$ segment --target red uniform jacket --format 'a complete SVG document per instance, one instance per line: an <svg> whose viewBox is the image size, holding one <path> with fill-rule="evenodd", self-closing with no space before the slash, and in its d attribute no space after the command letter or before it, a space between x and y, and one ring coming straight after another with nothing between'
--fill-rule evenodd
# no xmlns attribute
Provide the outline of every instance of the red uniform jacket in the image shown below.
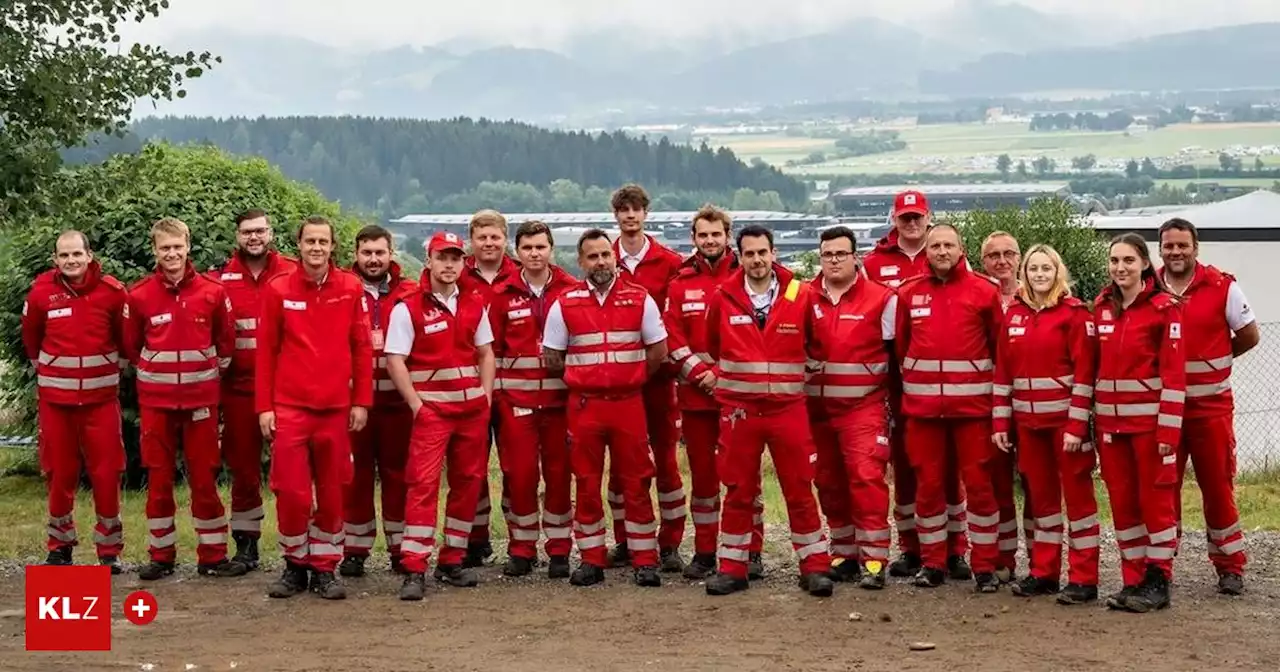
<svg viewBox="0 0 1280 672"><path fill-rule="evenodd" d="M176 285L170 284L159 270L135 283L130 289L125 309L124 350L136 368L139 405L167 409L195 409L217 405L220 400L220 376L231 364L235 338L229 298L221 284L198 273L189 261L185 275Z"/></svg>
<svg viewBox="0 0 1280 672"><path fill-rule="evenodd" d="M419 283L402 277L402 270L399 264L393 261L388 272L389 293L374 298L366 290L365 295L370 304L371 346L374 363L374 384L375 388L374 403L378 406L405 406L404 400L395 387L386 371L386 359L384 355L385 339L388 332L391 312L395 305L417 291Z"/></svg>
<svg viewBox="0 0 1280 672"><path fill-rule="evenodd" d="M993 432L1010 432L1011 417L1021 426L1033 429L1065 428L1066 432L1082 439L1088 439L1088 420L1092 405L1095 370L1095 326L1088 305L1073 297L1064 297L1057 305L1037 311L1018 297L1010 304L998 337L993 398Z"/></svg>
<svg viewBox="0 0 1280 672"><path fill-rule="evenodd" d="M1107 433L1136 433L1155 432L1159 443L1174 446L1179 444L1185 403L1186 378L1181 305L1171 294L1157 290L1153 279L1148 279L1145 287L1128 309L1120 310L1114 300L1114 285L1108 285L1096 299L1094 311L1098 344L1094 412L1097 431Z"/></svg>
<svg viewBox="0 0 1280 672"><path fill-rule="evenodd" d="M497 361L495 392L516 407L530 409L565 406L567 398L567 387L562 379L549 376L542 358L542 337L547 315L551 306L566 292L577 285L577 280L554 264L550 269L550 278L541 296L535 296L519 273L499 287L490 304L489 318L494 338L494 348Z"/></svg>
<svg viewBox="0 0 1280 672"><path fill-rule="evenodd" d="M1214 267L1197 263L1193 278L1182 295L1181 302L1183 310L1184 352L1186 359L1186 416L1195 418L1231 415L1235 409L1230 380L1233 359L1232 332L1226 317L1229 287L1236 280L1233 276Z"/></svg>
<svg viewBox="0 0 1280 672"><path fill-rule="evenodd" d="M258 413L271 411L278 405L317 410L338 410L355 406L370 407L373 395L373 363L368 302L358 276L330 264L327 277L320 285L309 278L303 268L293 273L277 276L267 283L262 296L262 314L258 339L255 405Z"/></svg>
<svg viewBox="0 0 1280 672"><path fill-rule="evenodd" d="M425 279L419 289L404 300L413 323L414 342L405 363L415 388L425 405L441 416L462 416L484 411L489 408L480 377L475 339L486 305L482 294L472 291L461 291L458 299L456 316L431 293L429 279Z"/></svg>
<svg viewBox="0 0 1280 672"><path fill-rule="evenodd" d="M236 335L231 367L224 377L224 389L243 394L254 394L254 371L258 321L260 316L261 290L265 283L277 274L291 272L297 269L298 261L271 250L267 255L267 264L261 273L255 278L238 254L233 254L222 267L211 269L206 275L222 284L231 302Z"/></svg>
<svg viewBox="0 0 1280 672"><path fill-rule="evenodd" d="M794 278L793 272L776 263L774 269L778 282L777 294L762 328L757 324L754 308L745 286L745 270L740 268L723 281L712 298L707 313L708 332L707 349L716 364L717 378L715 396L720 404L745 408L763 414L794 408L794 403L805 398L804 386L808 354L807 347L815 338L813 295L808 285Z"/></svg>
<svg viewBox="0 0 1280 672"><path fill-rule="evenodd" d="M885 340L882 319L885 309L895 296L894 289L875 281L860 277L841 297L839 303L833 303L825 291L820 273L810 284L814 300L814 315L817 332L815 360L810 363L811 375L806 386L806 392L810 399L810 409L816 417L841 415L867 404L884 404L888 393L891 371L896 365L893 361L893 342Z"/></svg>
<svg viewBox="0 0 1280 672"><path fill-rule="evenodd" d="M477 267L474 256L465 257L463 270L460 274L458 281L459 290L465 293L478 292L487 306L500 286L518 276L520 271L520 264L509 257L504 255L497 275L491 284L484 278Z"/></svg>
<svg viewBox="0 0 1280 672"><path fill-rule="evenodd" d="M707 349L708 322L706 318L708 302L721 283L739 267L737 257L728 249L713 267L698 253L685 260L676 277L670 284L664 314L664 323L668 333L669 359L678 369L678 392L679 406L682 410L713 411L719 409L714 397L697 386L696 380L715 365Z"/></svg>
<svg viewBox="0 0 1280 672"><path fill-rule="evenodd" d="M866 277L886 284L895 288L901 285L905 280L930 273L926 251L922 250L913 258L907 255L899 246L898 233L895 228L877 242L874 248L863 258L863 266Z"/></svg>
<svg viewBox="0 0 1280 672"><path fill-rule="evenodd" d="M944 281L933 275L918 276L902 284L898 290L899 299L895 346L902 377L902 414L907 417L928 418L960 418L989 417L992 412L993 372L998 328L1004 318L999 288L989 279L972 272L964 264L958 264Z"/></svg>
<svg viewBox="0 0 1280 672"><path fill-rule="evenodd" d="M644 288L654 300L660 310L665 310L670 284L679 272L684 258L678 253L662 245L652 236L644 234L649 243L649 249L633 273L622 261L621 237L613 242L613 249L620 279ZM666 364L653 375L655 381L670 380L676 376L677 371L674 365Z"/></svg>
<svg viewBox="0 0 1280 672"><path fill-rule="evenodd" d="M126 299L125 285L112 276L103 274L99 262L90 261L80 286L71 286L60 272L54 269L37 276L23 306L21 332L26 355L33 362L37 376L37 394L40 401L62 405L86 405L113 401L118 394L120 353L123 340L123 309Z"/></svg>
<svg viewBox="0 0 1280 672"><path fill-rule="evenodd" d="M647 380L647 354L642 332L645 301L649 294L642 288L618 278L613 285L602 306L586 282L580 282L560 297L559 303L569 340L565 356L564 381L570 391L575 393L618 396L639 392Z"/></svg>

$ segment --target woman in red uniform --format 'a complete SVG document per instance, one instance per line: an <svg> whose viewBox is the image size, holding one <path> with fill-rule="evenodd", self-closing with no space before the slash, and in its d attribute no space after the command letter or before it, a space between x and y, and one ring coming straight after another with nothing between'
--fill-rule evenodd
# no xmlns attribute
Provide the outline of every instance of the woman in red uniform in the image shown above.
<svg viewBox="0 0 1280 672"><path fill-rule="evenodd" d="M1098 451L1111 505L1122 562L1123 589L1107 599L1107 607L1141 613L1169 607L1172 564L1178 540L1177 509L1178 488L1176 447L1180 439L1185 398L1185 355L1182 344L1181 306L1156 275L1145 240L1139 234L1127 233L1113 239L1109 248L1108 270L1112 280L1095 301L1098 366L1094 407Z"/></svg>
<svg viewBox="0 0 1280 672"><path fill-rule="evenodd" d="M1099 530L1092 475L1096 460L1091 443L1086 441L1094 384L1094 352L1092 316L1087 305L1069 294L1070 277L1058 252L1048 245L1034 245L1028 252L1019 268L1020 287L1006 314L999 335L994 382L993 439L1000 451L1010 451L1009 420L1015 419L1019 466L1033 494L1027 505L1036 521L1030 555L1030 573L1011 588L1016 595L1029 596L1059 593L1064 527L1068 532L1068 584L1057 600L1064 604L1078 604L1097 600ZM1062 516L1061 502L1065 496L1067 519Z"/></svg>

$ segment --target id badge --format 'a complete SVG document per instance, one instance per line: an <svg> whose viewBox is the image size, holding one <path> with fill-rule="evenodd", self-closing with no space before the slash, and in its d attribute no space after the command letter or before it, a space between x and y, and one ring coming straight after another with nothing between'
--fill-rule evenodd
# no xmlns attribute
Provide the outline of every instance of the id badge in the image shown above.
<svg viewBox="0 0 1280 672"><path fill-rule="evenodd" d="M383 350L384 346L384 331L380 328L376 328L372 330L371 335L372 346L374 350L379 351Z"/></svg>

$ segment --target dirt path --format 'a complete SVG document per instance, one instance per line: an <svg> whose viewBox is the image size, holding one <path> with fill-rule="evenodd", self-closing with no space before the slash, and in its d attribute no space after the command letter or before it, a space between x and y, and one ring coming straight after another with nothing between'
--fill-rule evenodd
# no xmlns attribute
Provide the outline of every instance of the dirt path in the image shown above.
<svg viewBox="0 0 1280 672"><path fill-rule="evenodd" d="M834 598L816 601L794 586L794 565L780 556L770 563L770 577L744 594L711 599L699 585L671 577L661 589L639 589L629 583L629 573L614 569L603 587L579 589L537 577L511 581L496 567L485 568L480 588L464 590L433 586L425 602L404 604L394 598L399 582L380 569L367 578L348 582L349 600L333 604L308 594L284 601L265 598L264 589L275 573L256 573L242 580L216 581L180 571L177 577L143 587L133 573L116 578L114 650L108 653L42 654L23 652L22 580L20 568L11 563L0 585L0 670L448 670L719 670L961 670L982 668L985 672L1037 670L1121 671L1157 666L1162 670L1275 670L1280 650L1280 558L1273 552L1275 539L1256 534L1247 596L1233 599L1216 596L1201 541L1189 539L1180 555L1173 609L1145 616L1108 612L1103 606L1063 609L1049 599L1025 601L1007 593L979 597L966 582L927 592L897 582L878 594L840 586ZM123 620L119 602L139 586L154 591L160 603L160 617L148 627L136 627ZM909 652L910 642L936 643L934 651ZM1108 570L1103 587L1115 588L1115 572ZM1113 569L1113 555L1103 561Z"/></svg>

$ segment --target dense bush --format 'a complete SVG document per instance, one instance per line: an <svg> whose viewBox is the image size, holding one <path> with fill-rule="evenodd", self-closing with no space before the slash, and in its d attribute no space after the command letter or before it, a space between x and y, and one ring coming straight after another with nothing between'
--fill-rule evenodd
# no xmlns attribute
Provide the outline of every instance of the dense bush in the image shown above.
<svg viewBox="0 0 1280 672"><path fill-rule="evenodd" d="M103 163L65 171L54 186L51 200L56 217L33 213L15 221L7 232L0 266L0 361L4 363L3 400L16 424L10 431L35 432L34 373L21 347L20 322L22 303L34 277L50 267L55 238L61 231L74 228L84 232L105 271L129 283L152 271L155 262L148 235L152 222L164 216L178 217L192 229L191 261L202 271L226 260L234 244L234 216L252 207L266 209L274 224L277 247L292 255L297 224L308 215L330 216L338 230L339 263L350 263L353 240L360 223L309 186L289 180L264 160L237 158L212 147L176 147L155 143L136 155L118 155ZM130 484L137 484L137 409L131 382L121 385L126 447L130 457Z"/></svg>

